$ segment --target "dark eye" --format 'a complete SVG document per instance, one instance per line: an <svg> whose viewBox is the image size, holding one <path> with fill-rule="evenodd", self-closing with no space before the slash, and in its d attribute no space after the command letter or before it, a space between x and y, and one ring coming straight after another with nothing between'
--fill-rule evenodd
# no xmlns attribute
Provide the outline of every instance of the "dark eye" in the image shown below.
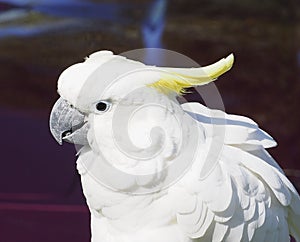
<svg viewBox="0 0 300 242"><path fill-rule="evenodd" d="M106 111L110 108L111 104L109 102L105 101L101 101L96 104L96 109L101 112L105 112Z"/></svg>

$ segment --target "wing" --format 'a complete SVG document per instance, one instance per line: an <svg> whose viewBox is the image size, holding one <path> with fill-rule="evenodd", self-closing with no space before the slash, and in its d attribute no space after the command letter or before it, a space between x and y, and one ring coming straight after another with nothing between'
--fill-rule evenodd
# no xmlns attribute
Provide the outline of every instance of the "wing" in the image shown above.
<svg viewBox="0 0 300 242"><path fill-rule="evenodd" d="M212 136L214 127L222 126L226 125L226 132L224 142L225 144L234 145L239 147L245 150L256 150L258 146L262 146L265 148L269 148L273 147L277 145L273 138L265 132L259 128L255 122L249 118L243 116L226 114L226 113L219 110L213 110L206 107L198 103L185 103L181 105L184 110L200 123L205 129L207 136Z"/></svg>
<svg viewBox="0 0 300 242"><path fill-rule="evenodd" d="M199 175L204 162L206 161L201 152L193 164L192 168L178 184L170 189L170 195L175 200L174 206L177 216L177 221L186 234L198 241L277 241L279 242L290 241L289 233L299 240L300 216L300 199L298 193L274 160L264 149L276 145L272 138L258 127L252 120L244 117L224 114L225 124L211 117L211 111L200 104L184 104L183 108L203 125L207 134L207 139L214 138L210 130L212 125L228 125L223 146L218 157L218 161L211 171L201 179ZM208 151L210 143L208 142L201 148Z"/></svg>

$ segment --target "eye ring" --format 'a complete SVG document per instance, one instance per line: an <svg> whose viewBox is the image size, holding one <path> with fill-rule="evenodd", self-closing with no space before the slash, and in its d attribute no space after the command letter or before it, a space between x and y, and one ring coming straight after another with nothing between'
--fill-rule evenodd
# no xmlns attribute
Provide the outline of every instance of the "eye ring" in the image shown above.
<svg viewBox="0 0 300 242"><path fill-rule="evenodd" d="M100 102L96 103L96 107L95 105L97 111L102 113L108 111L110 108L111 107L111 103L107 101L98 101Z"/></svg>

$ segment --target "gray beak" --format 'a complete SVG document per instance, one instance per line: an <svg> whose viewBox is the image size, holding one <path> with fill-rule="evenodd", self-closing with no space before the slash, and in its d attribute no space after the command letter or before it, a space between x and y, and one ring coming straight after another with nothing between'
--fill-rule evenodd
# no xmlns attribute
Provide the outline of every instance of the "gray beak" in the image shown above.
<svg viewBox="0 0 300 242"><path fill-rule="evenodd" d="M59 98L54 105L51 112L50 117L49 123L50 127L50 131L53 136L57 142L61 145L63 141L65 141L76 144L84 145L88 144L87 137L88 125L85 121L85 116L80 112L74 108L62 98Z"/></svg>

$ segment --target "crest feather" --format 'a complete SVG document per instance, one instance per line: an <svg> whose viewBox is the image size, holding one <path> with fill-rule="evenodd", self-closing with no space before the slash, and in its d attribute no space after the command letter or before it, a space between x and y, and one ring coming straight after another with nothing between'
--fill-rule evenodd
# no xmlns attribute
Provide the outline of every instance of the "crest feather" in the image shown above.
<svg viewBox="0 0 300 242"><path fill-rule="evenodd" d="M172 78L170 77L164 77L166 78L162 78L157 81L153 83L148 85L149 86L154 88L161 92L168 94L174 92L178 95L182 95L186 93L187 93L186 89L191 87L199 85L195 82L189 81L190 80Z"/></svg>
<svg viewBox="0 0 300 242"><path fill-rule="evenodd" d="M222 59L215 63L205 67L195 68L178 68L158 67L158 69L164 72L159 80L155 82L147 85L155 88L159 91L168 94L174 92L178 95L186 94L186 89L195 86L204 85L216 80L219 76L231 69L234 61L234 57L232 53L227 57Z"/></svg>

